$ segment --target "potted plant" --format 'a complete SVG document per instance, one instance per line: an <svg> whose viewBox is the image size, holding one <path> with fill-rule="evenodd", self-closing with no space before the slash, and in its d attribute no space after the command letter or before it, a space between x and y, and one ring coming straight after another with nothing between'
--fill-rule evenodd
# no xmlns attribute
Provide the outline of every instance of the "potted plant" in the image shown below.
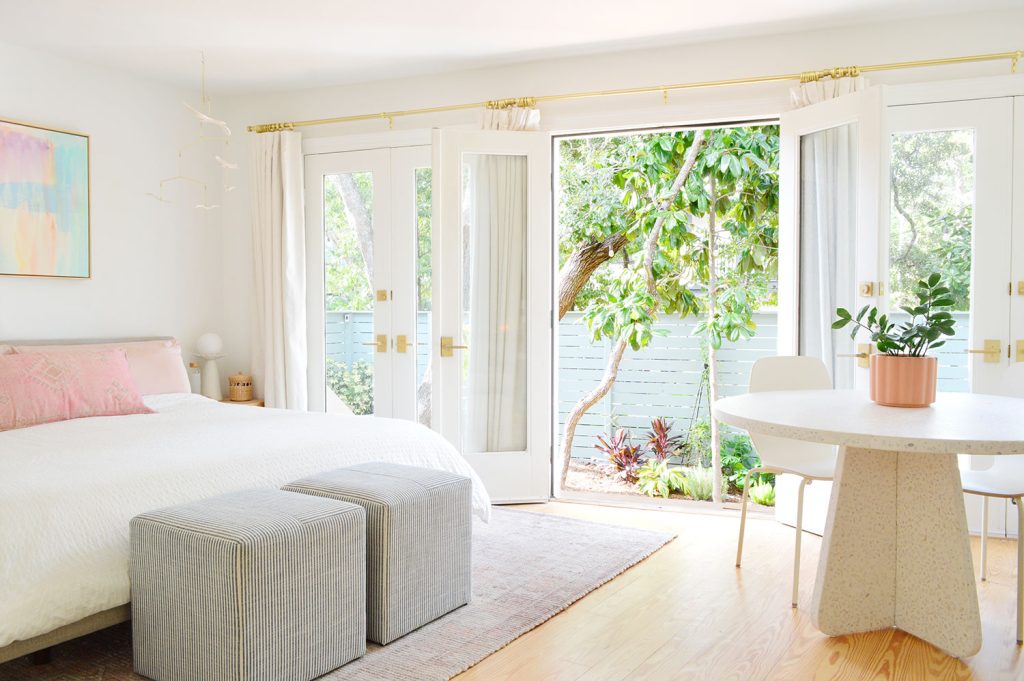
<svg viewBox="0 0 1024 681"><path fill-rule="evenodd" d="M938 348L946 342L941 337L954 335L955 320L949 310L954 301L938 273L932 273L928 279L917 282L914 292L919 304L900 308L912 318L898 325L875 307L865 306L854 316L846 309L838 308L836 312L838 319L831 325L834 330L853 324L851 338L855 338L860 329L867 331L878 352L870 356L870 395L872 400L885 406L904 407L926 407L935 401L937 370L937 359L927 354L929 350Z"/></svg>

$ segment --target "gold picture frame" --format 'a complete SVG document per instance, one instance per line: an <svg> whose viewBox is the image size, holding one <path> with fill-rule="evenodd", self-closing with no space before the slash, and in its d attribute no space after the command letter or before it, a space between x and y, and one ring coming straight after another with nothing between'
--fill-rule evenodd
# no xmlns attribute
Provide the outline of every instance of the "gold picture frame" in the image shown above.
<svg viewBox="0 0 1024 681"><path fill-rule="evenodd" d="M0 117L0 149L4 150L0 163L0 177L6 177L7 191L0 192L0 277L67 279L92 279L91 241L92 231L91 206L91 137L84 133Z"/></svg>

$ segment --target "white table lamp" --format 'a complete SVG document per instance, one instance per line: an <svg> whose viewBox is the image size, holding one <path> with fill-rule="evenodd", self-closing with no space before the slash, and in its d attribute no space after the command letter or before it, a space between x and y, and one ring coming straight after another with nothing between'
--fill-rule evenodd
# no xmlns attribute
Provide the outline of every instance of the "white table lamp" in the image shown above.
<svg viewBox="0 0 1024 681"><path fill-rule="evenodd" d="M207 333L202 335L197 339L196 346L197 351L195 355L204 360L201 375L201 394L211 399L219 401L223 399L219 370L216 360L223 357L223 342L219 335L212 333Z"/></svg>

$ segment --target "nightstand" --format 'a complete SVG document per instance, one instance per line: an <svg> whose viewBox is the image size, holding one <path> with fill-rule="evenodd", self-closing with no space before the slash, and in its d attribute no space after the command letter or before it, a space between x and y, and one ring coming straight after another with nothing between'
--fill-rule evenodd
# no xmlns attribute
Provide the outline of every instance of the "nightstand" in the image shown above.
<svg viewBox="0 0 1024 681"><path fill-rule="evenodd" d="M233 401L229 399L225 399L221 400L222 403L239 405L243 406L264 407L265 405L264 400L257 400L257 399L245 401Z"/></svg>

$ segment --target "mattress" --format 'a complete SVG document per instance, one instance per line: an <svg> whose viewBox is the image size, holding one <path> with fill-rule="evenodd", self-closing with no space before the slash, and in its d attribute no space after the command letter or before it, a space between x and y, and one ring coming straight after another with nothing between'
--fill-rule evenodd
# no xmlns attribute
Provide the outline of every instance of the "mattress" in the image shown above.
<svg viewBox="0 0 1024 681"><path fill-rule="evenodd" d="M146 397L146 402L156 414L79 419L0 433L0 646L38 635L129 601L128 558L128 520L143 511L243 489L281 486L291 480L325 470L370 461L385 461L450 471L472 478L474 514L487 520L491 502L480 480L455 449L435 432L411 421L257 408L220 403L197 395L175 394Z"/></svg>

